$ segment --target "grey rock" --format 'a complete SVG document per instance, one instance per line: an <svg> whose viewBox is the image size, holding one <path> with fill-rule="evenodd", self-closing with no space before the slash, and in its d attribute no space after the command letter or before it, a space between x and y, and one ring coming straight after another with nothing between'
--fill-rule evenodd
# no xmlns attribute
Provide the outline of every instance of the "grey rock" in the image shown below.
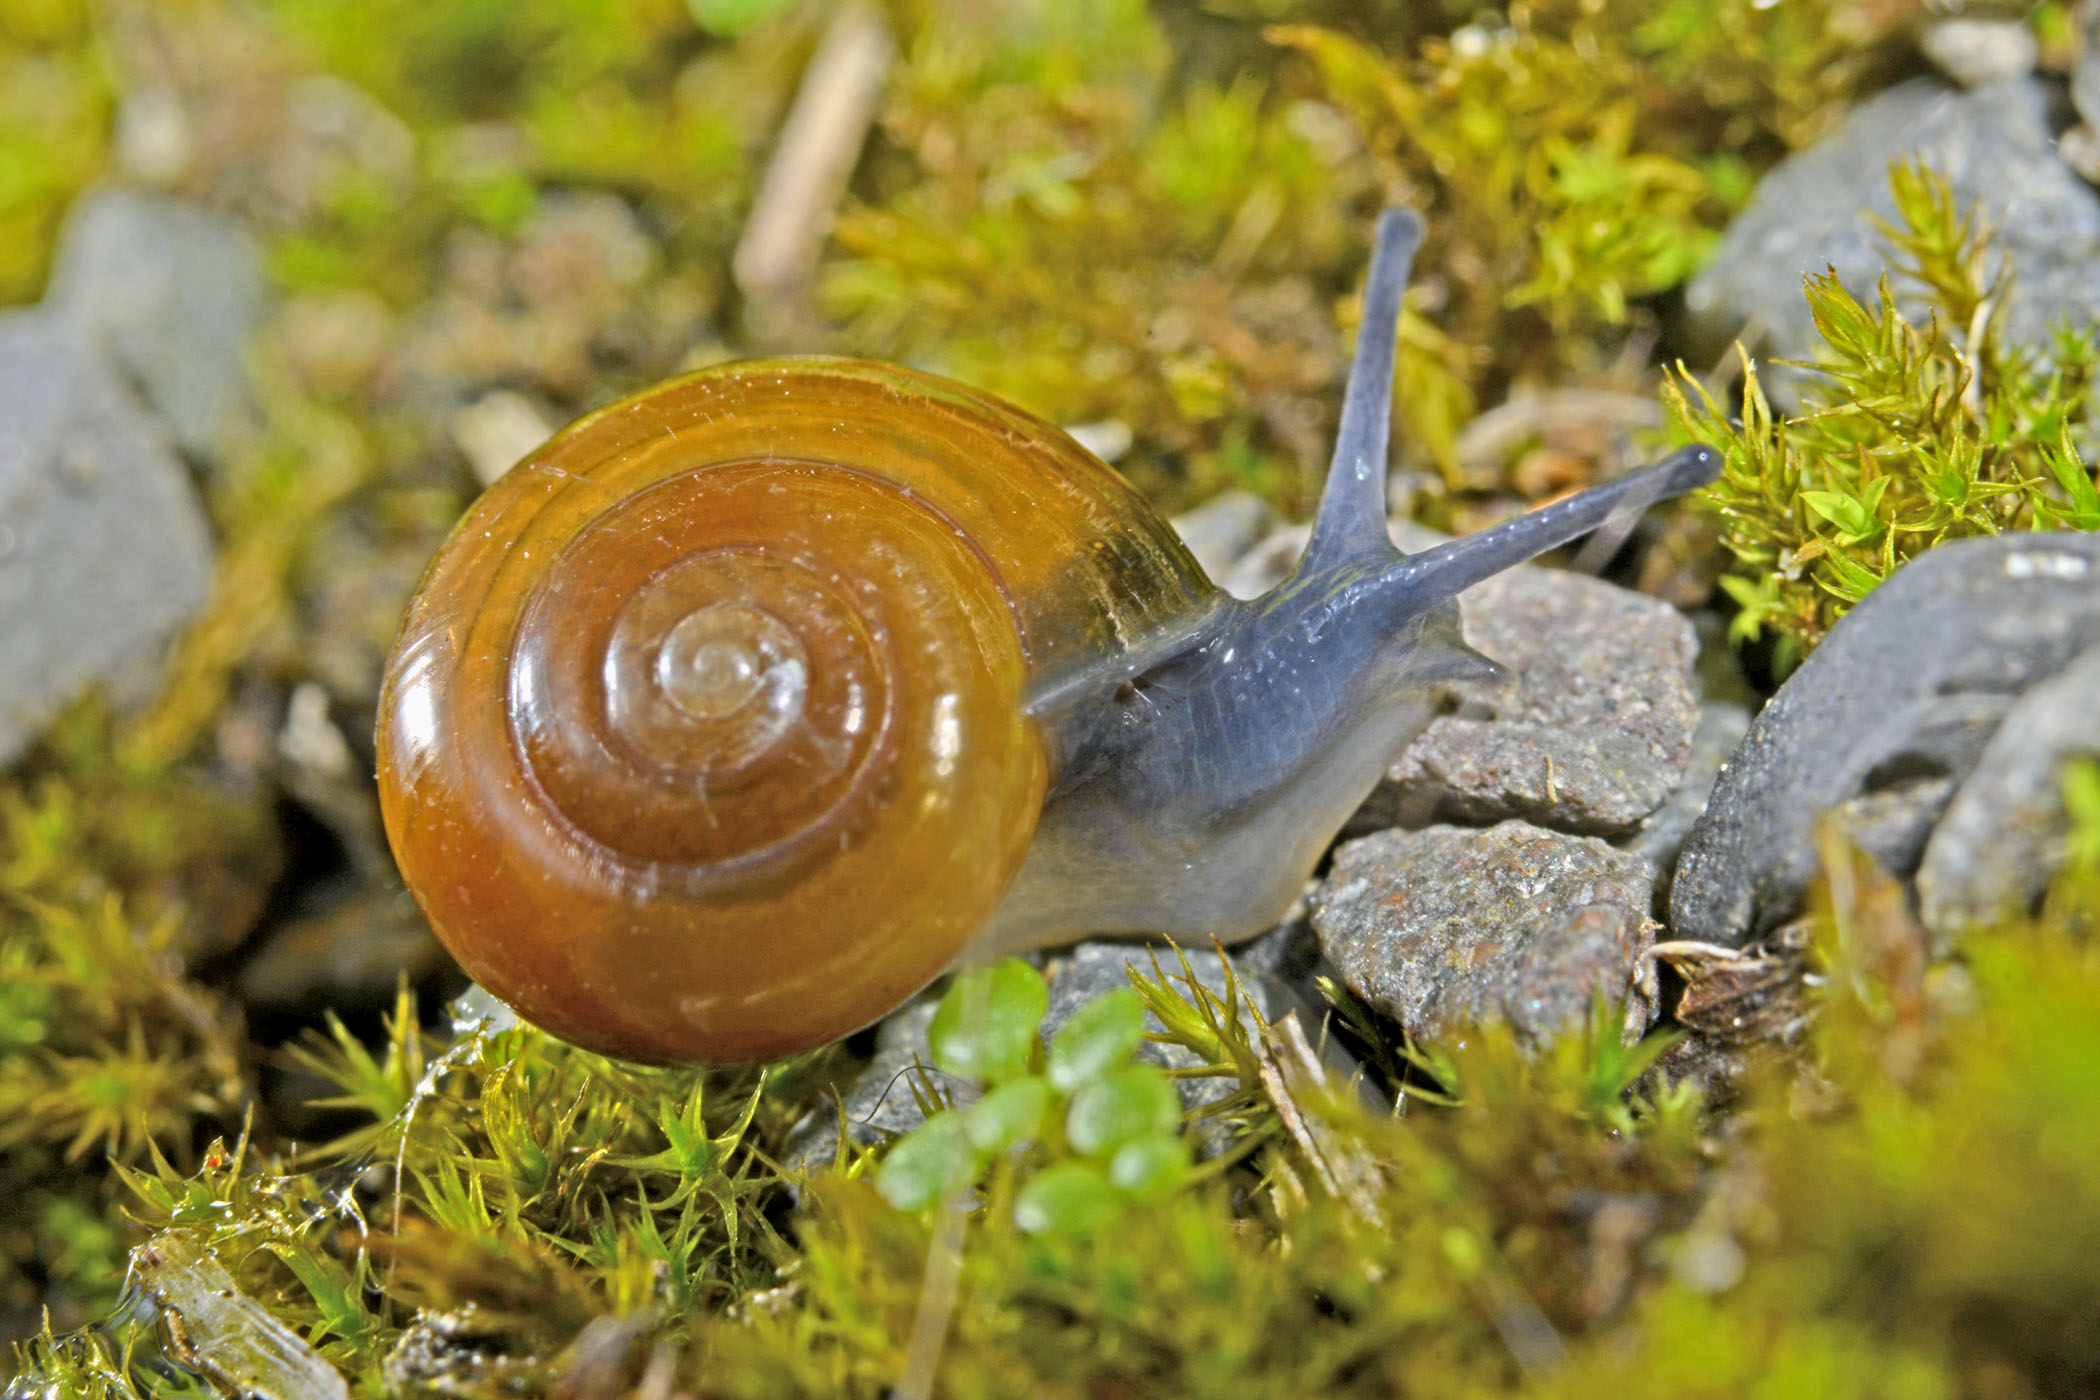
<svg viewBox="0 0 2100 1400"><path fill-rule="evenodd" d="M1915 156L1947 175L1963 208L1977 201L2018 275L2006 308L2006 332L2015 343L2044 344L2051 326L2064 317L2079 325L2100 317L2100 281L2090 274L2100 250L2100 195L2059 160L2048 116L2048 89L2032 76L1961 93L1926 79L1901 84L1859 105L1826 141L1788 158L1766 175L1749 205L1728 230L1709 266L1687 288L1686 305L1698 332L1719 346L1751 326L1761 328L1772 356L1807 356L1818 342L1802 288L1803 276L1833 268L1853 294L1870 298L1888 258L1870 217L1894 218L1887 173L1892 161ZM1767 382L1784 399L1798 381L1773 376Z"/></svg>
<svg viewBox="0 0 2100 1400"><path fill-rule="evenodd" d="M1965 777L2022 691L2063 671L2072 658L2100 641L2100 536L2063 532L1956 541L1911 561L1851 611L1759 714L1721 776L1678 861L1670 899L1672 937L1740 946L1793 916L1817 864L1813 829L1822 815L1865 796L1913 791L1884 803L1914 837L1917 820L1945 795L1933 784ZM1877 817L1873 804L1852 810L1855 821Z"/></svg>
<svg viewBox="0 0 2100 1400"><path fill-rule="evenodd" d="M2055 676L2037 683L2016 701L1926 842L1916 877L1921 919L1943 946L1951 943L1965 928L2026 914L2039 899L2062 860L2069 824L2062 787L2065 768L2075 759L2100 757L2100 647L2088 647Z"/></svg>
<svg viewBox="0 0 2100 1400"><path fill-rule="evenodd" d="M14 758L54 710L90 684L98 684L120 704L142 699L154 684L161 647L203 604L211 579L212 545L204 518L185 473L155 429L70 319L33 309L0 317L0 656L0 763Z"/></svg>
<svg viewBox="0 0 2100 1400"><path fill-rule="evenodd" d="M1957 17L1936 21L1922 34L1921 49L1939 70L1963 88L1975 88L2024 77L2034 72L2039 55L2039 44L2032 30L2018 20Z"/></svg>
<svg viewBox="0 0 2100 1400"><path fill-rule="evenodd" d="M1431 820L1484 824L1511 818L1582 834L1625 835L1662 804L1684 779L1700 711L1690 681L1698 645L1689 621L1667 604L1581 574L1520 567L1485 581L1460 597L1466 640L1518 676L1515 692L1502 695L1487 687L1460 687L1458 712L1436 718L1395 763L1358 818L1357 827L1419 825Z"/></svg>
<svg viewBox="0 0 2100 1400"><path fill-rule="evenodd" d="M1266 537L1275 519L1267 503L1253 493L1242 490L1229 490L1174 518L1171 523L1209 577L1219 579Z"/></svg>
<svg viewBox="0 0 2100 1400"><path fill-rule="evenodd" d="M2100 184L2100 133L2090 124L2080 124L2064 132L2058 141L2058 154L2065 163L2089 183Z"/></svg>
<svg viewBox="0 0 2100 1400"><path fill-rule="evenodd" d="M244 353L265 306L262 262L254 242L238 226L211 211L165 195L112 187L84 195L70 212L60 244L45 304L80 319L146 400L166 420L179 447L209 457L248 413Z"/></svg>
<svg viewBox="0 0 2100 1400"><path fill-rule="evenodd" d="M1917 869L1929 837L1955 793L1956 781L1950 777L1911 776L1880 790L1866 793L1838 805L1831 813L1848 840L1892 874L1907 880ZM1994 708L1979 713L1980 725L1962 728L1965 741L1956 752L1966 752L1972 743L1979 756L1991 730L1997 727L1999 712Z"/></svg>
<svg viewBox="0 0 2100 1400"><path fill-rule="evenodd" d="M1510 821L1485 830L1436 827L1414 832L1384 832L1342 845L1313 902L1312 921L1325 951L1352 990L1420 1038L1438 1041L1480 1022L1503 1021L1534 1043L1586 1018L1596 988L1615 998L1632 994L1628 1020L1644 1026L1654 1012L1646 955L1655 929L1648 915L1656 871L1646 860L1594 838L1568 835Z"/></svg>
<svg viewBox="0 0 2100 1400"><path fill-rule="evenodd" d="M1624 846L1647 859L1668 879L1685 839L1705 809L1721 767L1740 744L1752 721L1751 707L1736 699L1722 699L1703 702L1683 779L1662 806L1649 815Z"/></svg>
<svg viewBox="0 0 2100 1400"><path fill-rule="evenodd" d="M1579 573L1526 566L1506 571L1466 591L1459 599L1463 635L1470 644L1511 669L1518 681L1510 694L1484 686L1455 686L1456 714L1438 717L1404 753L1348 826L1358 832L1447 820L1486 823L1513 817L1577 833L1626 834L1663 803L1684 778L1699 712L1690 677L1699 649L1689 621L1667 604ZM1291 526L1275 532L1241 558L1220 580L1225 591L1242 598L1258 597L1288 577L1310 536L1307 526ZM1419 552L1450 537L1397 517L1388 532L1399 548Z"/></svg>
<svg viewBox="0 0 2100 1400"><path fill-rule="evenodd" d="M1310 539L1310 526L1301 524L1282 527L1271 533L1214 578L1225 592L1237 598L1252 599L1266 594L1290 576Z"/></svg>

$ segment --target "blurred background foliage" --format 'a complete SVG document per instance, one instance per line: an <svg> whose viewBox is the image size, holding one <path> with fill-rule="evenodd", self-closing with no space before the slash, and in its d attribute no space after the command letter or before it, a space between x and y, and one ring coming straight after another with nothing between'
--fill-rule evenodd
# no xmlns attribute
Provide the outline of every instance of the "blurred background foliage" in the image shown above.
<svg viewBox="0 0 2100 1400"><path fill-rule="evenodd" d="M1126 470L1171 505L1238 482L1298 510L1321 471L1368 215L1395 200L1422 207L1430 224L1401 373L1407 452L1454 487L1459 479L1458 429L1518 384L1609 378L1620 352L1653 342L1655 299L1688 276L1761 167L1824 128L1884 68L1903 5L1670 0L1482 6L1213 3L893 3L883 12L897 55L803 316L756 334L728 269L784 109L835 7L781 0L259 1L253 5L8 0L0 121L3 294L32 296L63 204L104 165L160 161L174 186L235 208L270 236L272 269L318 346L295 360L327 395L362 388L388 407L406 391L367 376L448 370L433 393L505 385L537 397L554 422L687 363L785 344L908 360L986 386L1064 424L1112 424ZM432 327L403 326L435 298L475 300ZM625 243L590 268L570 245L588 236Z"/></svg>

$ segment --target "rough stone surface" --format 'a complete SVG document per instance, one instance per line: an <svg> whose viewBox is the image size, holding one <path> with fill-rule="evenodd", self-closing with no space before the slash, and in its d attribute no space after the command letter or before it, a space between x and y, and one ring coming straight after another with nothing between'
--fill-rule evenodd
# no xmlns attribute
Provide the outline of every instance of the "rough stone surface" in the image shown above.
<svg viewBox="0 0 2100 1400"><path fill-rule="evenodd" d="M2100 4L2088 0L2079 6L2079 21L2083 40L2081 54L2071 76L2070 95L2074 108L2088 127L2100 127Z"/></svg>
<svg viewBox="0 0 2100 1400"><path fill-rule="evenodd" d="M199 455L211 455L225 432L248 412L244 354L263 311L263 266L253 241L233 223L206 209L163 195L121 188L105 188L83 197L71 211L57 255L45 305L79 318L150 405L164 417L178 446Z"/></svg>
<svg viewBox="0 0 2100 1400"><path fill-rule="evenodd" d="M151 424L91 348L79 327L66 318L37 309L0 317L0 657L0 762L11 760L55 709L94 682L120 703L142 698L153 684L160 647L202 604L210 583L213 551L206 523L185 474Z"/></svg>
<svg viewBox="0 0 2100 1400"><path fill-rule="evenodd" d="M1917 870L1929 836L1955 793L1956 781L1950 777L1914 776L1882 790L1869 792L1837 805L1831 813L1850 841L1890 873L1906 880ZM1979 728L1962 725L1956 754L1967 753L1969 744L1975 741L1978 754L1994 723Z"/></svg>
<svg viewBox="0 0 2100 1400"><path fill-rule="evenodd" d="M2036 684L2016 701L1925 844L1916 878L1921 917L1928 929L1945 945L1968 927L2022 915L2039 900L2062 859L2069 823L2063 796L2064 769L2075 759L2100 757L2100 647L2088 647L2055 676Z"/></svg>
<svg viewBox="0 0 2100 1400"><path fill-rule="evenodd" d="M1955 18L1939 20L1924 31L1920 47L1939 70L1963 88L1974 88L2025 77L2034 71L2039 55L2039 44L2032 30L2018 19Z"/></svg>
<svg viewBox="0 0 2100 1400"><path fill-rule="evenodd" d="M2041 344L2059 317L2081 324L2100 317L2100 281L2090 271L2100 253L2100 195L2059 159L2048 115L2048 88L2030 76L1961 92L1927 79L1902 84L1862 103L1827 140L1784 161L1765 176L1750 204L1731 226L1710 265L1687 287L1686 306L1700 332L1718 346L1756 326L1771 356L1804 356L1817 342L1801 279L1832 266L1853 294L1870 298L1887 259L1870 216L1894 217L1887 175L1890 162L1915 155L1949 177L1962 208L1978 201L2018 274L2007 308L2006 332L2016 343ZM1784 397L1794 380L1772 376L1768 385Z"/></svg>
<svg viewBox="0 0 2100 1400"><path fill-rule="evenodd" d="M1595 988L1617 998L1635 990L1633 1016L1643 1024L1652 1013L1652 993L1636 987L1655 928L1648 915L1656 872L1646 860L1594 838L1566 835L1511 820L1486 830L1437 827L1412 832L1388 831L1342 845L1313 900L1312 921L1326 953L1354 991L1420 1038L1437 1041L1480 1021L1504 1020L1526 1039L1541 1040L1587 1016Z"/></svg>
<svg viewBox="0 0 2100 1400"><path fill-rule="evenodd" d="M1913 808L1908 831L1915 835L1917 814L1945 797L1938 784L1968 775L2018 696L2100 641L2100 536L2063 532L1956 541L1910 562L1851 611L1763 709L1718 780L1704 813L1685 842L1671 890L1671 936L1739 946L1793 916L1816 866L1814 828L1821 815L1860 798L1889 793L1880 816ZM1875 815L1871 805L1851 812L1854 819Z"/></svg>
<svg viewBox="0 0 2100 1400"><path fill-rule="evenodd" d="M1266 536L1275 519L1267 503L1253 493L1241 490L1228 490L1170 521L1204 570L1214 580L1222 577Z"/></svg>
<svg viewBox="0 0 2100 1400"><path fill-rule="evenodd" d="M1689 622L1669 605L1584 575L1521 567L1489 579L1460 597L1464 635L1475 648L1512 669L1518 679L1514 693L1498 694L1489 687L1461 687L1458 712L1436 718L1401 756L1367 804L1359 825L1419 825L1430 819L1481 824L1511 818L1582 834L1625 835L1662 804L1684 779L1700 711L1690 683L1698 643Z"/></svg>
<svg viewBox="0 0 2100 1400"><path fill-rule="evenodd" d="M1683 779L1664 804L1646 818L1636 833L1625 842L1626 848L1648 859L1668 879L1682 845L1705 808L1721 768L1743 739L1751 722L1752 708L1737 699L1720 699L1703 702Z"/></svg>

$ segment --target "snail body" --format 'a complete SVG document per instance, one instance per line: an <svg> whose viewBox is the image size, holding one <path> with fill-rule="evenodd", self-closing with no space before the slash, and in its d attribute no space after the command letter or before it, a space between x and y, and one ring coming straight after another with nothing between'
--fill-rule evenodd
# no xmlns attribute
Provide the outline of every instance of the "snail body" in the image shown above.
<svg viewBox="0 0 2100 1400"><path fill-rule="evenodd" d="M1459 638L1455 597L1467 585L1592 528L1615 511L1710 480L1714 458L1703 447L1438 550L1405 558L1386 541L1383 496L1394 326L1419 223L1401 211L1383 221L1334 465L1305 561L1276 592L1248 603L1216 590L1169 526L1116 473L1051 426L952 382L890 366L811 358L743 362L684 377L584 418L507 474L474 505L428 569L389 663L378 731L383 816L403 874L440 938L476 980L548 1031L605 1053L655 1062L766 1059L840 1036L880 1016L955 962L1109 930L1240 937L1269 926L1451 679L1495 669Z"/></svg>

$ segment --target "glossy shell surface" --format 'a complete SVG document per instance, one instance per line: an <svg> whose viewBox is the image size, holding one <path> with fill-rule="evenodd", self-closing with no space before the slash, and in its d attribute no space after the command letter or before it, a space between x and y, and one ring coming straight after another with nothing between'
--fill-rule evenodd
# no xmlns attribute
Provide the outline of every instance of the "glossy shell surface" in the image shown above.
<svg viewBox="0 0 2100 1400"><path fill-rule="evenodd" d="M476 980L544 1029L600 1051L646 1061L755 1060L822 1043L877 1018L954 961L990 915L1029 844L1051 762L1024 707L1027 694L1136 649L1208 604L1211 588L1171 531L1122 479L1056 429L936 377L856 361L746 361L683 378L586 417L513 469L470 509L429 569L390 662L379 725L382 810L399 864L440 938Z"/></svg>

